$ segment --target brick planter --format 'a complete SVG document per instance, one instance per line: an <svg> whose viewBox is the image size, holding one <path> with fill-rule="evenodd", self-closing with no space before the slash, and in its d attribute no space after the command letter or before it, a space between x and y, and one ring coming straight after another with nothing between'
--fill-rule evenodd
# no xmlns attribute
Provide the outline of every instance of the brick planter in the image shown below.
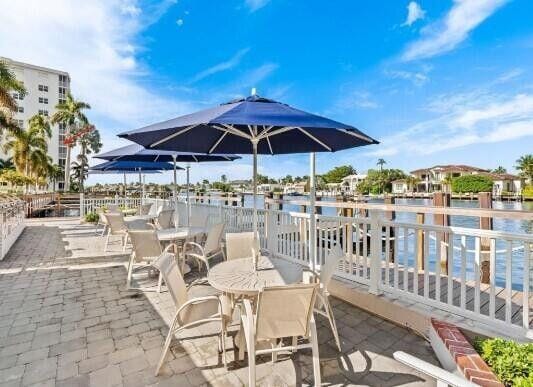
<svg viewBox="0 0 533 387"><path fill-rule="evenodd" d="M433 319L431 319L432 326L438 337L442 342L456 365L458 370L462 372L466 379L483 387L502 387L504 386L477 352L465 337L461 331L454 325Z"/></svg>

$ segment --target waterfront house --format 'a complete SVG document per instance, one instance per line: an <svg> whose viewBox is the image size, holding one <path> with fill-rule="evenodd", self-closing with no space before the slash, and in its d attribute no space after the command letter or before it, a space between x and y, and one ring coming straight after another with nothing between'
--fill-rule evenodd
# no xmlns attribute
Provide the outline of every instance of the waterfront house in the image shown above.
<svg viewBox="0 0 533 387"><path fill-rule="evenodd" d="M299 182L289 183L284 186L283 189L284 194L304 194L306 191L307 182L305 181L301 181L303 182Z"/></svg>
<svg viewBox="0 0 533 387"><path fill-rule="evenodd" d="M406 180L407 179L400 179L398 180L392 181L392 193L395 194L403 194L409 191L409 186Z"/></svg>
<svg viewBox="0 0 533 387"><path fill-rule="evenodd" d="M342 179L341 186L344 192L348 192L353 193L357 191L357 185L367 177L367 175L365 174L353 174L347 176Z"/></svg>
<svg viewBox="0 0 533 387"><path fill-rule="evenodd" d="M246 190L250 188L250 184L252 183L248 180L233 180L229 182L229 183L233 190L237 192L241 192Z"/></svg>
<svg viewBox="0 0 533 387"><path fill-rule="evenodd" d="M493 195L498 196L508 194L513 194L517 195L521 193L523 187L524 179L519 176L507 173L497 174L499 173L481 173L489 177L493 180Z"/></svg>
<svg viewBox="0 0 533 387"><path fill-rule="evenodd" d="M266 183L264 184L259 184L257 187L258 192L261 193L272 192L277 191L281 191L282 189L280 184L276 183Z"/></svg>
<svg viewBox="0 0 533 387"><path fill-rule="evenodd" d="M483 169L466 165L437 165L432 167L419 169L410 172L410 174L419 180L417 187L417 192L427 192L427 193L439 191L444 191L446 184L450 183L446 180L466 175L477 174L489 174L488 170Z"/></svg>

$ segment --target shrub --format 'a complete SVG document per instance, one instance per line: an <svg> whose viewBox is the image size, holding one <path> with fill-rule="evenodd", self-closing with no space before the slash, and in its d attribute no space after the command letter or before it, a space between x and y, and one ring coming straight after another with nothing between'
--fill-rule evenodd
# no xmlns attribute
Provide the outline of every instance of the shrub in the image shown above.
<svg viewBox="0 0 533 387"><path fill-rule="evenodd" d="M94 223L98 222L99 218L99 217L98 213L94 212L90 212L85 215L85 221L90 223Z"/></svg>
<svg viewBox="0 0 533 387"><path fill-rule="evenodd" d="M533 185L529 185L524 188L522 193L523 197L528 198L533 198Z"/></svg>
<svg viewBox="0 0 533 387"><path fill-rule="evenodd" d="M488 192L492 192L493 186L493 182L491 178L487 176L479 175L465 175L452 179L452 191L459 193L471 193Z"/></svg>
<svg viewBox="0 0 533 387"><path fill-rule="evenodd" d="M510 340L506 340L499 338L492 338L483 340L479 339L475 341L474 345L479 354L487 363L502 382L507 386L533 387L533 343L520 344Z"/></svg>

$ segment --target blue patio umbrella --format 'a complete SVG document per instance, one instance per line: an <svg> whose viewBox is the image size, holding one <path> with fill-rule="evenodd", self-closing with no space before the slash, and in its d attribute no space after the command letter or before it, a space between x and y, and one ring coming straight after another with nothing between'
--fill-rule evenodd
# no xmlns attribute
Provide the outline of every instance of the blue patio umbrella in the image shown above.
<svg viewBox="0 0 533 387"><path fill-rule="evenodd" d="M253 154L254 230L257 230L256 194L257 190L257 154L270 154L311 153L310 205L314 212L314 174L315 159L314 152L331 152L366 145L377 144L377 141L354 127L321 116L296 109L286 104L258 96L253 88L251 96L231 101L215 107L179 117L120 134L119 136L140 144L149 149L172 150L205 153L226 153ZM310 231L315 233L315 218L313 213L311 217ZM311 243L310 255L314 258L315 244Z"/></svg>
<svg viewBox="0 0 533 387"><path fill-rule="evenodd" d="M94 156L96 158L115 161L135 161L158 162L173 162L174 167L177 162L196 163L200 162L231 161L242 158L240 156L229 154L201 154L189 152L168 151L155 149L147 149L138 144L132 144L122 147ZM186 167L187 189L187 203L189 207L189 163ZM177 184L176 177L176 170L174 170L174 199L176 207L177 194L176 189Z"/></svg>
<svg viewBox="0 0 533 387"><path fill-rule="evenodd" d="M90 167L88 172L92 174L109 173L122 173L124 178L124 195L126 195L126 174L135 173L139 173L139 183L142 185L141 173L159 173L160 171L173 170L174 166L171 164L164 162L152 162L120 161L110 161Z"/></svg>

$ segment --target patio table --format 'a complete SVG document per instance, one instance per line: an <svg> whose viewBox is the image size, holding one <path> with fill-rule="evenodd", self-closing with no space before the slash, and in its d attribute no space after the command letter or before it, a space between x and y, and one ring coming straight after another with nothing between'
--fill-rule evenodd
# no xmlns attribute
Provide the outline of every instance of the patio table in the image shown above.
<svg viewBox="0 0 533 387"><path fill-rule="evenodd" d="M182 244L188 240L196 237L205 233L206 232L205 228L201 227L179 227L177 228L173 228L157 230L157 234L158 238L161 242L170 242L178 244ZM183 261L181 268L183 275L189 273L191 270L188 264ZM178 252L176 250L176 256L178 256Z"/></svg>
<svg viewBox="0 0 533 387"><path fill-rule="evenodd" d="M258 263L258 268L254 271L252 258L237 259L223 262L218 264L210 269L207 278L211 286L217 290L235 295L256 296L263 287L270 286L281 286L301 282L303 274L303 268L299 265L280 258L276 258L265 256L260 256Z"/></svg>

